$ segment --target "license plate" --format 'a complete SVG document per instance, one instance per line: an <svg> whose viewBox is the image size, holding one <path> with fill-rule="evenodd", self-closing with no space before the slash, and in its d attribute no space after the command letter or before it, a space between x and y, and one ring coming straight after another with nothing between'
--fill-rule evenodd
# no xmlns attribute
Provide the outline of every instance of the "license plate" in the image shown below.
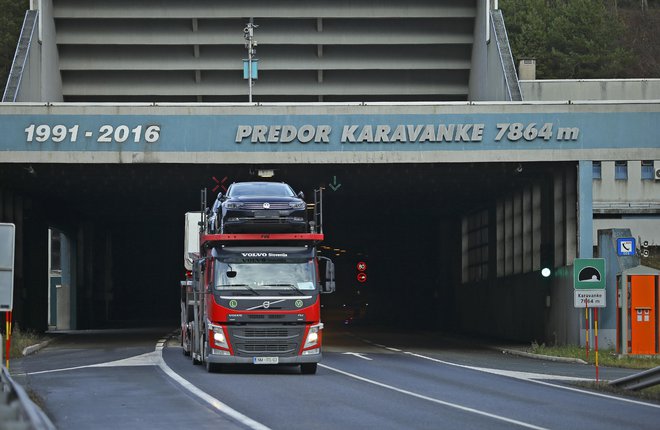
<svg viewBox="0 0 660 430"><path fill-rule="evenodd" d="M253 364L278 364L279 362L279 357L253 357Z"/></svg>

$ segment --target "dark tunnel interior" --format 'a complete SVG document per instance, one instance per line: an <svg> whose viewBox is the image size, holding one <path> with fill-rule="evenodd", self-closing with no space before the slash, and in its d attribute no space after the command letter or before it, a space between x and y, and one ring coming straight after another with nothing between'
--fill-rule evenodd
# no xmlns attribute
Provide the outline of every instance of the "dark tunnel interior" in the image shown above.
<svg viewBox="0 0 660 430"><path fill-rule="evenodd" d="M184 277L183 250L184 213L200 210L200 190L208 189L209 206L218 192L232 182L262 180L287 182L297 191L303 191L308 202L313 199L315 188L324 187L324 253L335 261L337 268L337 293L323 297L327 309L334 308L357 320L386 324L426 326L449 330L453 326L452 285L459 281L461 240L460 219L462 215L487 207L499 196L550 173L557 163L420 163L416 164L352 164L284 165L85 164L4 164L0 172L0 188L25 197L25 220L43 228L52 227L78 239L81 228L85 229L84 244L89 248L78 269L77 314L78 328L97 328L118 326L177 325L179 316L179 281ZM361 284L356 278L356 263L367 262L367 281ZM274 170L274 177L265 179L258 176L259 170Z"/></svg>

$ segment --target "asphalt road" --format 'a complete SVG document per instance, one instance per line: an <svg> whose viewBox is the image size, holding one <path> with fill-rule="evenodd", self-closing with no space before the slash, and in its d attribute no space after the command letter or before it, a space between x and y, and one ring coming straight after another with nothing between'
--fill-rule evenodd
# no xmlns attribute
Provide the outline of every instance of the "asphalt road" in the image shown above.
<svg viewBox="0 0 660 430"><path fill-rule="evenodd" d="M350 429L436 429L559 428L593 429L657 429L660 421L660 405L585 391L570 384L571 378L592 379L595 375L593 367L579 364L556 363L506 355L488 345L463 339L451 339L432 333L400 333L337 326L326 329L324 358L316 375L301 375L296 367L238 366L220 374L208 374L202 366L195 366L183 354L175 337L163 342L173 330L167 329L62 333L55 342L36 354L13 362L10 369L16 381L40 398L44 409L59 429L177 429L181 428L214 429ZM601 368L601 378L613 379L632 372L627 370Z"/></svg>

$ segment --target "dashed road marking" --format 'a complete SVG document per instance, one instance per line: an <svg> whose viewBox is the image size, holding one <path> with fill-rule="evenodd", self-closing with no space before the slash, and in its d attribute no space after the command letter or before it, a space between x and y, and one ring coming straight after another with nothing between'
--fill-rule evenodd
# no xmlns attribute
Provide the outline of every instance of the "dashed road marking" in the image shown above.
<svg viewBox="0 0 660 430"><path fill-rule="evenodd" d="M546 430L545 428L528 423L493 414L483 411L434 398L406 390L360 376L331 367L320 363L319 366L326 369L360 381L375 385L384 388L407 395L445 406L466 412L475 414L527 428L541 430Z"/></svg>

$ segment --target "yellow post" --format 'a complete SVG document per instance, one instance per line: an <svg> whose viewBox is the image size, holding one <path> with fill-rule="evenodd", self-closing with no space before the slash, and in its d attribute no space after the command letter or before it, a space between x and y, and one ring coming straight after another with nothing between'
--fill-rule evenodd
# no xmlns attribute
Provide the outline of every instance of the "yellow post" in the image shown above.
<svg viewBox="0 0 660 430"><path fill-rule="evenodd" d="M9 311L5 313L6 317L6 368L9 369L10 348L11 342L11 311Z"/></svg>

